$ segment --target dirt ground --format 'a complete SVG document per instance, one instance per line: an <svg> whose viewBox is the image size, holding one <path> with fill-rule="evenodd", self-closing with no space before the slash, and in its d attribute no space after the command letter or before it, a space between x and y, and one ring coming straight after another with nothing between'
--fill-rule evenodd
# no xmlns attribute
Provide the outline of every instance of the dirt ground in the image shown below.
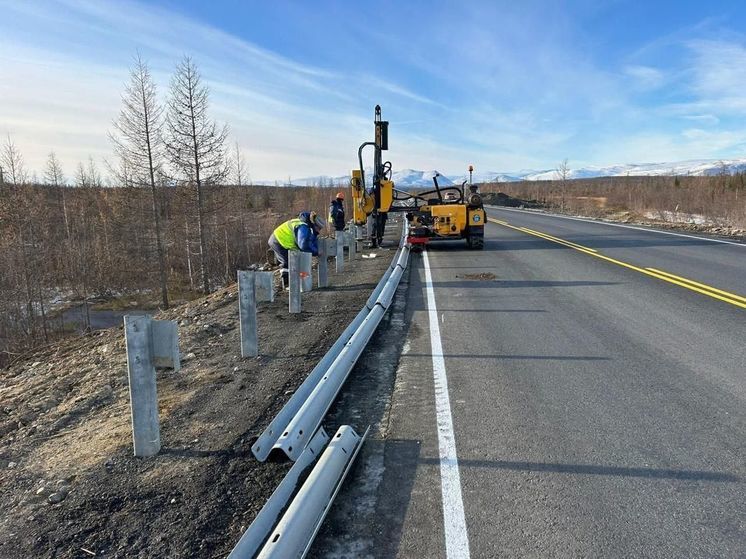
<svg viewBox="0 0 746 559"><path fill-rule="evenodd" d="M260 303L258 313L261 356L252 360L240 358L236 285L163 313L156 317L179 322L182 371L158 371L162 448L160 455L145 459L132 457L129 400L123 330L115 327L87 337L70 339L46 349L0 373L0 558L169 557L225 557L289 468L287 463L259 463L250 452L250 445L364 303L394 254L394 245L375 251L377 258L358 259L340 275L335 274L330 261L330 288L304 295L304 312L296 316L287 313L287 294L280 294L274 303Z"/></svg>

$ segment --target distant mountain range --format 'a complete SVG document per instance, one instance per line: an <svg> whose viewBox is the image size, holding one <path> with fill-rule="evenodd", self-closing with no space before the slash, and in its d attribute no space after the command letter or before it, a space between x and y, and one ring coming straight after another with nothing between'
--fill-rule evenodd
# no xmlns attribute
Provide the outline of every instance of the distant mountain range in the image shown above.
<svg viewBox="0 0 746 559"><path fill-rule="evenodd" d="M573 179L620 176L711 176L728 173L746 172L746 159L730 159L728 160L692 160L688 161L636 164L624 164L601 167L592 166L568 169L568 178ZM501 172L497 171L475 172L472 177L475 183L556 180L559 174L555 168L545 170L523 170L515 172ZM410 169L404 169L393 172L393 179L397 188L416 188L433 186L432 178L436 171L426 171ZM347 186L350 176L322 176L293 179L289 183L295 186ZM468 173L459 175L441 175L437 181L443 186L458 184L468 179ZM276 182L281 185L287 185L288 181L266 181L258 184L272 184ZM366 181L370 180L372 173L370 169L366 169Z"/></svg>
<svg viewBox="0 0 746 559"><path fill-rule="evenodd" d="M714 176L723 173L733 174L739 172L746 172L746 159L733 159L729 160L694 160L678 162L671 162L636 164L626 164L597 167L593 166L569 169L567 178L574 179L620 176ZM475 173L473 178L474 182L500 182L554 180L558 178L558 173L556 169L546 170L523 170L516 172L487 172ZM468 175L448 176L455 182L461 183Z"/></svg>

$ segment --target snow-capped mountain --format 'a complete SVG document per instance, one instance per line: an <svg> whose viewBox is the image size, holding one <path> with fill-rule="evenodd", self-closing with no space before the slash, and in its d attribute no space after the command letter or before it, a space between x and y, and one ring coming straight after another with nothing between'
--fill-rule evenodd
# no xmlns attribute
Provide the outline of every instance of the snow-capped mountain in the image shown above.
<svg viewBox="0 0 746 559"><path fill-rule="evenodd" d="M724 173L746 172L746 158L725 160L693 160L687 161L638 164L624 164L601 167L592 166L576 168L569 167L567 177L571 179L620 176L712 176ZM555 180L559 177L556 169L522 170L514 172L483 171L473 173L473 183L495 182L515 182L523 180ZM401 189L430 187L433 185L432 178L436 171L426 171L411 169L394 170L393 179L396 187ZM345 187L349 185L349 176L324 176L291 179L290 184L297 186L334 186ZM469 178L467 174L440 175L438 181L441 186L459 185ZM262 184L272 184L287 185L289 181L266 181ZM370 183L372 176L372 169L366 169L366 182Z"/></svg>
<svg viewBox="0 0 746 559"><path fill-rule="evenodd" d="M392 178L397 188L412 188L433 187L433 177L438 171L434 170L428 171L409 169L402 169L393 171ZM349 175L341 176L333 176L324 175L312 177L294 178L282 181L264 181L263 184L277 184L283 186L348 186L350 181ZM450 177L441 174L438 178L439 185L444 186L450 186L454 184ZM373 173L371 168L367 168L365 172L366 183L371 184Z"/></svg>
<svg viewBox="0 0 746 559"><path fill-rule="evenodd" d="M712 176L724 173L746 172L746 159L732 159L730 160L694 160L678 162L669 162L638 164L626 164L601 167L589 166L568 170L568 178L572 179L619 176ZM530 171L515 173L519 180L554 180L558 178L558 173L556 169L538 171Z"/></svg>
<svg viewBox="0 0 746 559"><path fill-rule="evenodd" d="M475 183L512 182L523 180L519 173L507 173L486 171L488 172L476 172L472 173L472 181ZM466 174L456 175L448 175L448 178L456 184L460 186L463 181L469 181L469 176L467 172Z"/></svg>
<svg viewBox="0 0 746 559"><path fill-rule="evenodd" d="M410 169L405 169L393 172L392 179L397 188L426 187L433 187L433 176L438 172L434 170L428 171L422 171ZM448 176L440 175L438 178L438 184L441 186L450 186L455 183Z"/></svg>

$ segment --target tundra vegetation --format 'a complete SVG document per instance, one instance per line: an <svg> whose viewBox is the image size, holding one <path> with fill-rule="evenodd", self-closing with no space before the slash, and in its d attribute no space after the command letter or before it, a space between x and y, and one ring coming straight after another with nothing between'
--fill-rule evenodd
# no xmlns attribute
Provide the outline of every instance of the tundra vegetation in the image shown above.
<svg viewBox="0 0 746 559"><path fill-rule="evenodd" d="M115 158L102 174L93 158L77 163L72 176L65 174L64 163L52 150L41 178L27 172L21 148L8 133L0 149L0 368L26 352L69 333L60 312L61 302L81 301L85 325L90 326L89 301L133 296L166 309L172 300L188 300L234 280L236 270L267 260L266 240L277 223L309 208L324 216L335 188L253 186L248 178L248 168L238 143L227 146L228 128L209 118L209 93L193 60L186 57L177 65L166 100L162 104L146 62L136 56L122 96L122 107L109 132Z"/></svg>
<svg viewBox="0 0 746 559"><path fill-rule="evenodd" d="M341 185L320 177L318 186L294 187L289 176L285 187L253 185L240 144L228 145L228 125L216 123L209 115L209 92L194 61L186 56L177 65L165 98L161 100L146 61L136 56L123 92L121 111L113 121L109 135L115 157L102 174L93 158L74 163L74 172L66 176L64 163L52 150L41 174L28 173L21 148L8 133L0 149L0 368L32 349L69 333L60 312L61 303L81 301L86 329L90 328L89 301L127 297L166 308L174 301L187 300L235 280L235 271L267 260L266 241L275 225L307 208L326 216L327 205ZM483 184L483 193L500 192L556 210L592 216L607 216L611 214L658 215L663 221L677 215L695 215L724 226L746 229L745 174L704 177L616 177L581 180L569 180L566 159L558 167L555 181Z"/></svg>
<svg viewBox="0 0 746 559"><path fill-rule="evenodd" d="M495 183L483 185L481 190L486 194L501 192L515 198L555 211L594 217L609 217L628 220L705 224L704 230L741 231L746 230L746 173L729 174L725 172L715 176L651 176L609 177L586 179L569 179L558 171L556 180Z"/></svg>

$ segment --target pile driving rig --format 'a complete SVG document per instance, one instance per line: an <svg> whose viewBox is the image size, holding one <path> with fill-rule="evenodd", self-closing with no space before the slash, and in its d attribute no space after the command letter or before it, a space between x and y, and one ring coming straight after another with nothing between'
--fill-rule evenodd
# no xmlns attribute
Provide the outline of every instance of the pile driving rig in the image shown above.
<svg viewBox="0 0 746 559"><path fill-rule="evenodd" d="M437 180L439 173L433 177L434 189L422 192L409 192L396 189L392 179L392 164L382 160L382 152L388 149L388 121L381 120L381 107L376 105L374 122L375 130L375 141L362 143L358 150L359 169L352 171L351 185L354 223L363 227L370 219L372 223L371 247L379 246L383 238L388 212L404 212L409 223L409 241L412 245L421 247L430 241L464 239L469 249L483 249L485 215L481 196L475 185L471 184L471 175L473 167L469 166L470 179L467 193L466 180L459 186L440 186ZM374 149L372 186L369 190L366 186L362 154L364 149L371 145Z"/></svg>

